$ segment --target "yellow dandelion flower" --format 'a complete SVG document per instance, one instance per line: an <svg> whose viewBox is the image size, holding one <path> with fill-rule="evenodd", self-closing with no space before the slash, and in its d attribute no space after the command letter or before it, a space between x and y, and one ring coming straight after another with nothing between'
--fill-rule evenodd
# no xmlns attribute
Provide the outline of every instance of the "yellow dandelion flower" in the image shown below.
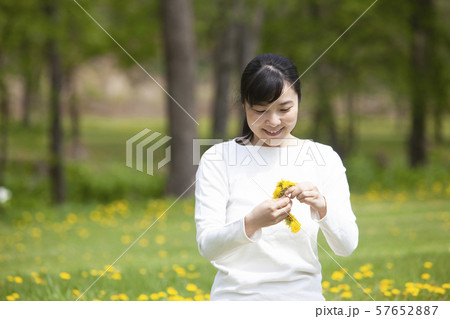
<svg viewBox="0 0 450 319"><path fill-rule="evenodd" d="M155 242L159 245L163 245L166 241L166 240L165 236L161 235L157 235L155 238Z"/></svg>
<svg viewBox="0 0 450 319"><path fill-rule="evenodd" d="M192 264L189 264L191 265L187 265L189 266L187 267L189 271L194 271L196 268L196 266Z"/></svg>
<svg viewBox="0 0 450 319"><path fill-rule="evenodd" d="M23 278L19 276L15 276L14 278L14 282L19 283L17 284L22 284L23 282Z"/></svg>
<svg viewBox="0 0 450 319"><path fill-rule="evenodd" d="M366 294L370 294L372 291L372 289L370 288L366 288L363 290Z"/></svg>
<svg viewBox="0 0 450 319"><path fill-rule="evenodd" d="M328 290L332 293L339 293L340 291L338 287L332 287Z"/></svg>
<svg viewBox="0 0 450 319"><path fill-rule="evenodd" d="M138 296L137 300L140 301L146 301L148 300L148 296L146 294L142 294Z"/></svg>
<svg viewBox="0 0 450 319"><path fill-rule="evenodd" d="M346 298L351 298L352 296L352 292L347 290L343 292L342 291L341 297Z"/></svg>
<svg viewBox="0 0 450 319"><path fill-rule="evenodd" d="M363 275L365 277L371 278L375 275L374 274L373 272L369 270L369 271L364 272Z"/></svg>
<svg viewBox="0 0 450 319"><path fill-rule="evenodd" d="M117 301L120 300L119 296L117 295L113 295L109 298L113 301Z"/></svg>
<svg viewBox="0 0 450 319"><path fill-rule="evenodd" d="M363 273L369 271L373 268L373 265L371 264L366 264L362 266L361 266L359 270Z"/></svg>
<svg viewBox="0 0 450 319"><path fill-rule="evenodd" d="M400 290L398 289L394 289L391 291L393 295L399 295L400 294Z"/></svg>
<svg viewBox="0 0 450 319"><path fill-rule="evenodd" d="M19 299L20 297L20 296L17 292L13 292L15 293L12 293L12 295L15 299Z"/></svg>
<svg viewBox="0 0 450 319"><path fill-rule="evenodd" d="M139 271L139 272L141 275L145 275L147 272L148 271L144 268L140 268Z"/></svg>
<svg viewBox="0 0 450 319"><path fill-rule="evenodd" d="M10 275L8 275L7 278L8 281L13 282L14 281L14 277Z"/></svg>
<svg viewBox="0 0 450 319"><path fill-rule="evenodd" d="M172 287L168 287L167 290L167 292L168 294L173 296L178 294L177 290L176 289Z"/></svg>
<svg viewBox="0 0 450 319"><path fill-rule="evenodd" d="M10 295L7 295L6 298L7 301L15 301L15 300L14 296Z"/></svg>
<svg viewBox="0 0 450 319"><path fill-rule="evenodd" d="M185 299L181 296L177 295L172 295L174 296L171 296L167 299L170 301L182 301Z"/></svg>
<svg viewBox="0 0 450 319"><path fill-rule="evenodd" d="M363 274L361 272L357 272L353 274L353 277L357 280L359 280L363 278Z"/></svg>
<svg viewBox="0 0 450 319"><path fill-rule="evenodd" d="M197 301L205 301L205 299L203 295L202 294L198 294L194 296L194 300Z"/></svg>
<svg viewBox="0 0 450 319"><path fill-rule="evenodd" d="M113 273L115 274L112 274L111 278L114 280L121 280L122 278L121 274L117 272Z"/></svg>
<svg viewBox="0 0 450 319"><path fill-rule="evenodd" d="M384 291L384 295L387 297L393 296L391 295L393 294L389 291Z"/></svg>
<svg viewBox="0 0 450 319"><path fill-rule="evenodd" d="M421 276L422 279L425 280L431 279L430 278L430 274L428 273L423 273Z"/></svg>
<svg viewBox="0 0 450 319"><path fill-rule="evenodd" d="M168 256L168 254L166 250L159 250L158 253L159 257L163 259L167 258Z"/></svg>
<svg viewBox="0 0 450 319"><path fill-rule="evenodd" d="M161 298L166 298L167 297L167 293L162 291L158 293L158 297Z"/></svg>
<svg viewBox="0 0 450 319"><path fill-rule="evenodd" d="M450 289L450 283L446 283L442 285L442 288L446 289Z"/></svg>
<svg viewBox="0 0 450 319"><path fill-rule="evenodd" d="M293 183L289 181L282 180L277 183L277 185L273 194L274 199L283 197L285 193L285 192L288 188L297 184L298 183ZM285 223L290 227L292 233L296 233L301 230L301 225L295 217L291 214L285 219Z"/></svg>
<svg viewBox="0 0 450 319"><path fill-rule="evenodd" d="M424 267L428 269L432 268L433 265L432 262L431 262L428 261L424 263Z"/></svg>
<svg viewBox="0 0 450 319"><path fill-rule="evenodd" d="M119 296L120 300L124 301L128 301L129 299L129 297L124 293L120 293Z"/></svg>
<svg viewBox="0 0 450 319"><path fill-rule="evenodd" d="M332 280L339 281L341 281L344 277L344 272L342 271L334 271L331 276Z"/></svg>
<svg viewBox="0 0 450 319"><path fill-rule="evenodd" d="M65 272L61 272L59 275L61 279L65 280L69 280L71 277L71 275L69 273Z"/></svg>
<svg viewBox="0 0 450 319"><path fill-rule="evenodd" d="M80 293L81 292L77 289L73 289L72 291L74 295L78 296Z"/></svg>
<svg viewBox="0 0 450 319"><path fill-rule="evenodd" d="M89 275L90 274L86 271L82 271L81 275L82 275L83 278L87 278Z"/></svg>
<svg viewBox="0 0 450 319"><path fill-rule="evenodd" d="M330 286L330 282L327 281L323 281L322 283L322 287L325 289L329 288Z"/></svg>
<svg viewBox="0 0 450 319"><path fill-rule="evenodd" d="M197 286L194 284L190 283L186 286L186 290L188 291L192 291L190 292L195 291L197 290Z"/></svg>
<svg viewBox="0 0 450 319"><path fill-rule="evenodd" d="M157 293L153 293L151 294L150 295L150 299L156 301L154 300L158 300L160 298L158 294Z"/></svg>
<svg viewBox="0 0 450 319"><path fill-rule="evenodd" d="M442 294L442 295L445 294L446 290L443 288L439 287L435 287L435 293Z"/></svg>

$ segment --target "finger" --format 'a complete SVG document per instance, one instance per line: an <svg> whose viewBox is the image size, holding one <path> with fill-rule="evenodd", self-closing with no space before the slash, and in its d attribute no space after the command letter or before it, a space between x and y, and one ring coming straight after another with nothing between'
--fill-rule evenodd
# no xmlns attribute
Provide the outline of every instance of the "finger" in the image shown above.
<svg viewBox="0 0 450 319"><path fill-rule="evenodd" d="M277 208L281 208L286 206L287 205L291 202L291 199L288 197L280 197L282 198L278 199Z"/></svg>
<svg viewBox="0 0 450 319"><path fill-rule="evenodd" d="M296 185L289 187L285 192L284 194L287 196L291 197L289 198L294 198L301 192L296 186Z"/></svg>
<svg viewBox="0 0 450 319"><path fill-rule="evenodd" d="M306 198L316 198L317 196L317 192L313 191L304 191L298 195L297 198L300 201L304 200Z"/></svg>

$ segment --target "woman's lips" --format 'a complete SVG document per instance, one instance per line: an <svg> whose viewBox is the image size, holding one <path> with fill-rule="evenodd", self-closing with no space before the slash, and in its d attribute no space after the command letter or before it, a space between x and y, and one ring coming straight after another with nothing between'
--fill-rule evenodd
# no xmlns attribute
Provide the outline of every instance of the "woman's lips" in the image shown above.
<svg viewBox="0 0 450 319"><path fill-rule="evenodd" d="M275 136L279 135L284 128L284 127L282 128L277 131L272 133L272 132L265 129L263 129L266 134L270 136Z"/></svg>

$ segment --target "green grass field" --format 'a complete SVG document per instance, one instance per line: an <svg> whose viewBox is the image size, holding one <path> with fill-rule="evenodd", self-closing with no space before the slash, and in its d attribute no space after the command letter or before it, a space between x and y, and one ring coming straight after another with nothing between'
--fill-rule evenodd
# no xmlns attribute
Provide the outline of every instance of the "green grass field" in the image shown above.
<svg viewBox="0 0 450 319"><path fill-rule="evenodd" d="M150 176L125 167L125 140L145 127L163 131L163 125L142 120L110 120L86 119L83 123L84 141L89 157L83 160L69 160L67 166L70 202L60 207L48 205L47 179L36 167L36 163L45 161L45 127L36 126L25 132L13 124L11 140L11 162L8 168L8 177L14 198L3 208L0 219L0 300L75 300L87 289L81 300L207 300L216 269L198 254L195 237L194 198L180 200L169 209L175 198L161 198L164 182L164 172L157 176ZM450 189L448 144L433 151L430 165L421 170L410 171L406 168L401 138L394 134L395 125L387 125L389 131L379 131L379 122L368 120L370 129L361 133L362 145L360 153L344 162L347 166L352 194L352 202L360 232L359 246L352 256L345 258L334 256L321 235L319 252L322 265L324 294L327 300L433 300L449 300L450 279L448 269L450 258L450 212L449 207ZM389 154L387 167L379 167L370 160L372 155L380 152ZM114 266L103 272L120 257ZM339 263L352 278L342 271ZM152 227L138 239L153 223Z"/></svg>

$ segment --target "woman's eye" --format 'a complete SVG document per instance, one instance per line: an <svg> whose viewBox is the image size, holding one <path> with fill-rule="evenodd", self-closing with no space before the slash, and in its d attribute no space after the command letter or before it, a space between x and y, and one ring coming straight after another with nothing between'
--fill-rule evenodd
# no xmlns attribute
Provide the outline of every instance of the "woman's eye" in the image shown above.
<svg viewBox="0 0 450 319"><path fill-rule="evenodd" d="M266 111L262 111L254 110L255 112L261 114L265 112Z"/></svg>
<svg viewBox="0 0 450 319"><path fill-rule="evenodd" d="M287 112L291 109L289 108L285 109L280 109L281 112Z"/></svg>

